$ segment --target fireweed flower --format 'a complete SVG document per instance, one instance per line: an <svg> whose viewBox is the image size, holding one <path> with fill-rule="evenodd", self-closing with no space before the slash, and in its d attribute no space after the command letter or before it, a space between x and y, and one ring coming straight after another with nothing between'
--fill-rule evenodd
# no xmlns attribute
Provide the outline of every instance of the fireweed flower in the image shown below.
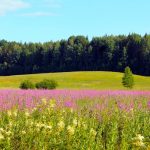
<svg viewBox="0 0 150 150"><path fill-rule="evenodd" d="M67 131L69 135L74 135L74 131L75 132L73 127L71 127L70 124L67 128Z"/></svg>
<svg viewBox="0 0 150 150"><path fill-rule="evenodd" d="M70 100L71 101L66 101L64 102L64 106L71 109L70 111L72 112L74 110L72 109L76 107L76 106L75 102L74 102Z"/></svg>

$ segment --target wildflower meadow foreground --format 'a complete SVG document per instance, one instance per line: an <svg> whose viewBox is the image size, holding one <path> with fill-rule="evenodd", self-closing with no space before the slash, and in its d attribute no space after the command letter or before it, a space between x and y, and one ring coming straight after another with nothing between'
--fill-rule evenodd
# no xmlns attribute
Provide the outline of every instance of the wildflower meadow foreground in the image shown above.
<svg viewBox="0 0 150 150"><path fill-rule="evenodd" d="M9 150L86 150L131 150L129 149L138 150L150 150L150 91L107 91L85 90L8 90L0 90L0 149Z"/></svg>

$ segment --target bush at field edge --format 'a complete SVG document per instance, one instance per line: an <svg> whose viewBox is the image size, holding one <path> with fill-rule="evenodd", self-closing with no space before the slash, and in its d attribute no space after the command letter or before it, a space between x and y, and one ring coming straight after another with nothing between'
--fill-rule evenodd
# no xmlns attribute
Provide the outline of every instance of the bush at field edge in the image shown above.
<svg viewBox="0 0 150 150"><path fill-rule="evenodd" d="M24 80L26 81L22 81L20 85L20 89L35 89L35 83L34 85L31 81L27 80Z"/></svg>
<svg viewBox="0 0 150 150"><path fill-rule="evenodd" d="M55 89L58 85L56 81L55 80L51 80L45 79L43 81L36 83L36 88L39 89Z"/></svg>

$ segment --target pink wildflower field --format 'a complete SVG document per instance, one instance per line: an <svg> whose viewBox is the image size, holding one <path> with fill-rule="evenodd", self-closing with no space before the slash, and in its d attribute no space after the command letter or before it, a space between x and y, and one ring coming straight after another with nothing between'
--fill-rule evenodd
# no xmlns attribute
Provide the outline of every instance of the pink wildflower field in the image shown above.
<svg viewBox="0 0 150 150"><path fill-rule="evenodd" d="M40 103L43 98L50 102L51 99L55 99L56 101L57 106L61 107L65 106L66 107L71 107L78 108L83 103L90 104L91 108L103 109L107 107L110 103L114 102L114 104L117 104L118 108L123 109L129 110L135 107L135 105L140 109L144 108L149 109L150 107L150 91L125 91L121 90L113 91L108 91L88 90L0 90L0 106L1 110L7 110L17 106L17 107L22 108L26 107L30 109L35 107L36 105Z"/></svg>

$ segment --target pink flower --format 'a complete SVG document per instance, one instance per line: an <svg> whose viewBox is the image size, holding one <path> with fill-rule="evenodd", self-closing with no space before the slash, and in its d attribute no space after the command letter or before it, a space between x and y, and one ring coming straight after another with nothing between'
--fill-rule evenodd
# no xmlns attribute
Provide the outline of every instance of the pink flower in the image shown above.
<svg viewBox="0 0 150 150"><path fill-rule="evenodd" d="M64 102L65 107L67 107L71 108L75 107L75 104L71 101L68 101Z"/></svg>

